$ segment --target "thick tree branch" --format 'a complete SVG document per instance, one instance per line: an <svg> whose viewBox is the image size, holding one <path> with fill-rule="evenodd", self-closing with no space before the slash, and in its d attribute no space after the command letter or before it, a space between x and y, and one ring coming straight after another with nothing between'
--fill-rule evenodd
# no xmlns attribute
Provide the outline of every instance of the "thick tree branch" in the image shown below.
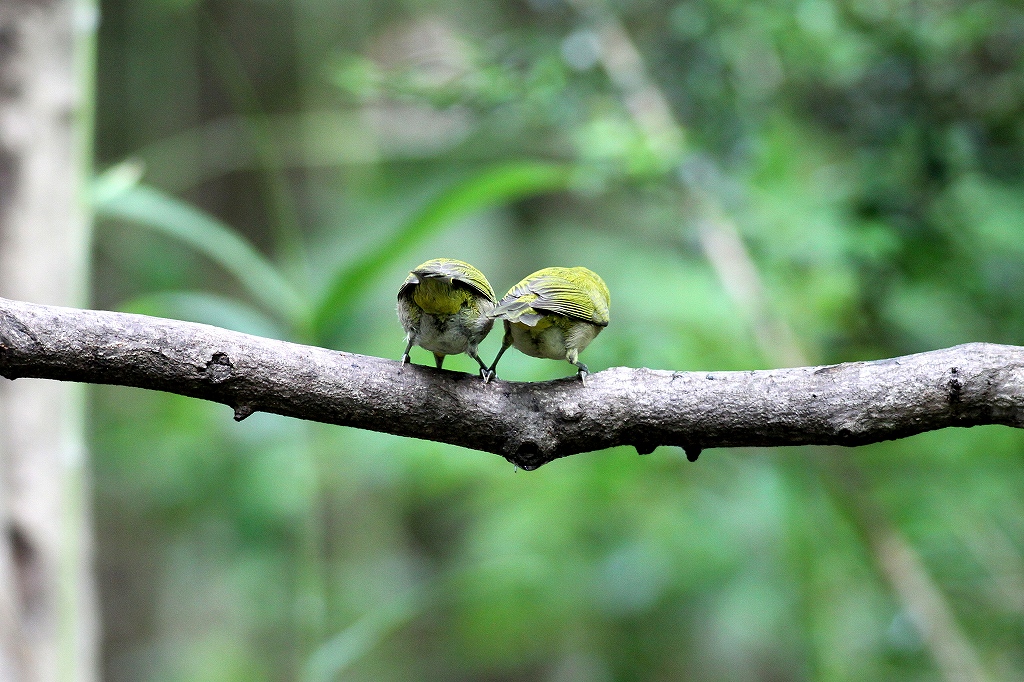
<svg viewBox="0 0 1024 682"><path fill-rule="evenodd" d="M944 427L994 424L1024 427L1024 347L977 343L885 360L761 371L685 372L615 368L589 375L586 388L575 377L541 383L495 382L485 385L476 376L252 336L205 325L130 314L53 307L0 299L0 375L9 378L34 377L150 388L223 403L234 408L237 420L259 411L437 441L499 454L527 470L563 456L628 444L644 455L660 445L681 445L692 459L704 447L818 444L857 445L903 437Z"/></svg>

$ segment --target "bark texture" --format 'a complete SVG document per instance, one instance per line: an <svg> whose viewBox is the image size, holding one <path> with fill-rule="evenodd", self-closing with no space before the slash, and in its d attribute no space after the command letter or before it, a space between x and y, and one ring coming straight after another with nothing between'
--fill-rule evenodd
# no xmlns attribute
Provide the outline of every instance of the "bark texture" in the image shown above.
<svg viewBox="0 0 1024 682"><path fill-rule="evenodd" d="M615 368L589 375L586 388L576 377L540 383L494 382L486 385L476 376L252 336L210 326L130 314L51 307L0 299L0 375L8 378L31 377L122 385L166 391L228 404L239 420L260 411L448 443L499 454L526 470L558 458L619 445L632 445L643 455L660 445L681 446L693 460L701 449L724 446L859 445L951 426L990 424L1024 427L1024 347L976 343L891 359L761 371L687 372Z"/></svg>
<svg viewBox="0 0 1024 682"><path fill-rule="evenodd" d="M98 641L97 614L91 572L88 496L85 490L81 387L50 382L30 381L16 383L0 382L0 680L13 682L67 680L87 682L96 678ZM0 295L56 304L77 305L85 300L85 266L89 220L83 199L89 134L89 95L79 74L79 46L94 29L95 18L84 4L69 0L0 0Z"/></svg>

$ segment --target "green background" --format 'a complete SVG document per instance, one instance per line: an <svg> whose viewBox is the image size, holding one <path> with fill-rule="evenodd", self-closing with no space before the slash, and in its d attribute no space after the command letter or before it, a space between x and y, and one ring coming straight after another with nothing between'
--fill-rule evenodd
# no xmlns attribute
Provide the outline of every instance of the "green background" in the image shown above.
<svg viewBox="0 0 1024 682"><path fill-rule="evenodd" d="M612 293L611 324L580 357L594 371L617 365L683 370L751 369L888 357L974 341L1021 344L1024 328L1024 14L1016 2L636 0L605 5L598 1L103 0L99 40L94 304L396 359L405 347L394 296L410 267L435 256L462 258L481 269L499 294L540 266L584 265L602 274ZM438 680L491 681L720 680L959 680L1024 678L1024 437L1007 427L952 429L867 447L710 450L695 465L667 446L642 459L628 447L574 456L527 474L492 454L260 414L235 424L227 407L155 392L98 386L91 391L91 431L106 680ZM574 367L508 352L500 367L504 380L532 381L570 376ZM731 234L734 246L709 259L708 243ZM480 347L489 362L501 342L496 331ZM445 367L473 373L475 362L461 355ZM430 365L430 353L415 348L412 361ZM646 71L630 70L629 54L638 54Z"/></svg>

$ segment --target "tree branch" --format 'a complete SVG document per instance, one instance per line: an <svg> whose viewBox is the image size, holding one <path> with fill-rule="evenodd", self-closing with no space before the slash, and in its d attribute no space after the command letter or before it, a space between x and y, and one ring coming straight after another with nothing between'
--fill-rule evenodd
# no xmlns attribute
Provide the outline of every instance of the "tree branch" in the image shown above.
<svg viewBox="0 0 1024 682"><path fill-rule="evenodd" d="M632 445L643 455L660 445L682 446L692 460L703 448L816 444L861 445L946 427L997 424L1024 427L1024 347L977 343L885 360L760 371L679 372L618 367L589 375L586 388L576 378L534 383L497 381L484 385L477 376L258 337L199 324L128 314L37 305L0 298L0 374L6 378L33 377L149 388L223 403L234 408L237 421L258 411L436 441L499 454L527 470L561 457L621 445Z"/></svg>

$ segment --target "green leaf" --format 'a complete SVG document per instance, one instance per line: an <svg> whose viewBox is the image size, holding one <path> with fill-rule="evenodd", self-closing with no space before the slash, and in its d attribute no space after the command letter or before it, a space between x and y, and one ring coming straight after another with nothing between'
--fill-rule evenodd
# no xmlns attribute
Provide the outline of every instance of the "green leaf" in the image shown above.
<svg viewBox="0 0 1024 682"><path fill-rule="evenodd" d="M362 292L372 285L375 278L390 265L403 257L422 241L458 219L478 210L496 206L509 201L563 189L571 183L574 176L574 167L564 164L528 161L498 164L464 179L428 203L402 226L392 238L379 244L377 248L336 274L314 312L313 327L319 338L352 306Z"/></svg>
<svg viewBox="0 0 1024 682"><path fill-rule="evenodd" d="M107 173L96 181L93 193L96 203L95 208L98 216L124 219L134 224L152 229L185 242L232 274L243 286L248 293L267 310L296 329L304 329L308 314L308 308L302 296L256 248L226 224L189 203L148 186L139 184L114 183L121 175Z"/></svg>

